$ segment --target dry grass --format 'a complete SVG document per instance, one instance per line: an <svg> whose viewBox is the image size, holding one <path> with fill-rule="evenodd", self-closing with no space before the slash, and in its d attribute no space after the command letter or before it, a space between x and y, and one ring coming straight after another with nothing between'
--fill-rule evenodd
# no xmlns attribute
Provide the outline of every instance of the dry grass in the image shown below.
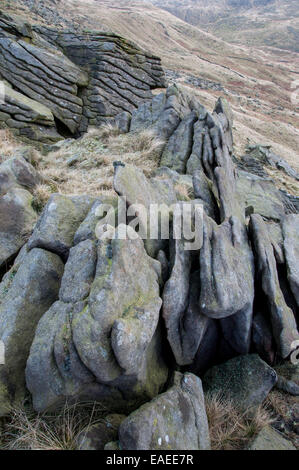
<svg viewBox="0 0 299 470"><path fill-rule="evenodd" d="M3 421L0 445L1 449L46 450L76 450L77 440L80 433L102 420L107 415L107 411L99 404L82 403L71 406L66 405L57 413L36 414L32 409L15 409L10 416ZM263 427L267 426L273 422L269 413L265 408L259 407L253 416L249 416L239 410L229 401L216 396L206 396L206 407L210 429L211 445L213 450L233 450L244 449L247 445Z"/></svg>
<svg viewBox="0 0 299 470"><path fill-rule="evenodd" d="M54 187L56 191L65 194L84 194L88 193L94 195L113 194L113 177L114 173L113 162L121 160L125 163L130 163L140 167L149 177L158 166L163 143L150 129L138 133L122 134L114 127L109 124L96 129L92 129L81 139L63 144L59 150L41 158L38 165L38 169L45 179L46 185Z"/></svg>
<svg viewBox="0 0 299 470"><path fill-rule="evenodd" d="M16 150L20 147L20 142L19 144L9 129L0 129L0 163L12 157Z"/></svg>
<svg viewBox="0 0 299 470"><path fill-rule="evenodd" d="M251 439L266 426L272 423L273 419L267 409L259 407L252 416L241 411L230 401L221 397L220 395L208 395L206 398L206 407L209 424L211 444L212 450L233 450L244 449Z"/></svg>
<svg viewBox="0 0 299 470"><path fill-rule="evenodd" d="M299 448L299 440L298 435L294 427L294 423L297 422L298 423L298 418L294 417L293 411L298 404L298 397L293 396L276 389L271 391L267 398L266 405L271 412L275 419L275 427L286 435L284 436L291 441L298 450ZM298 410L296 414L298 417Z"/></svg>
<svg viewBox="0 0 299 470"><path fill-rule="evenodd" d="M78 435L85 429L103 419L107 412L100 404L88 404L84 403L71 406L65 405L61 411L57 414L37 414L31 410L17 409L13 411L9 419L3 426L2 437L3 441L0 448L12 450L75 450Z"/></svg>

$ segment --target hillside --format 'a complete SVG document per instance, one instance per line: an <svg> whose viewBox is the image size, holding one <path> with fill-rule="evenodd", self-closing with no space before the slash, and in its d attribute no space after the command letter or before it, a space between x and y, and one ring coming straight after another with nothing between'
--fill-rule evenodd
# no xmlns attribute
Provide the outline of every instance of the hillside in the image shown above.
<svg viewBox="0 0 299 470"><path fill-rule="evenodd" d="M294 0L219 0L212 2L205 0L153 0L150 2L159 7L168 11L176 16L193 25L201 28L216 35L229 42L254 46L265 46L274 47L299 52L299 35L298 31L299 21L298 1Z"/></svg>
<svg viewBox="0 0 299 470"><path fill-rule="evenodd" d="M162 64L166 70L176 71L174 81L181 81L198 90L203 104L211 108L217 96L223 95L229 100L234 112L235 150L238 156L243 154L248 143L257 143L272 146L273 151L285 158L289 163L298 168L298 116L295 111L296 103L291 102L292 85L298 76L298 54L275 50L261 50L251 47L232 45L210 34L188 24L169 13L149 4L123 1L119 2L97 0L57 2L55 9L43 8L43 2L39 2L39 7L32 10L33 1L23 0L23 4L32 6L30 12L27 5L20 10L20 2L6 4L8 9L30 16L30 21L43 22L61 27L67 21L75 25L77 29L111 31L118 33L162 58ZM198 79L205 79L207 83L197 85Z"/></svg>
<svg viewBox="0 0 299 470"><path fill-rule="evenodd" d="M151 450L156 459L161 451L180 451L176 459L194 450L298 450L299 342L299 204L298 189L299 173L278 155L285 153L289 162L296 163L296 95L291 101L289 79L296 70L296 53L289 57L230 44L153 6L140 3L76 2L20 0L0 10L0 242L0 449L23 450L111 450L117 463L124 463L122 451ZM274 153L269 145L252 145L248 143L271 143L282 152ZM103 460L107 466L112 458L107 453Z"/></svg>

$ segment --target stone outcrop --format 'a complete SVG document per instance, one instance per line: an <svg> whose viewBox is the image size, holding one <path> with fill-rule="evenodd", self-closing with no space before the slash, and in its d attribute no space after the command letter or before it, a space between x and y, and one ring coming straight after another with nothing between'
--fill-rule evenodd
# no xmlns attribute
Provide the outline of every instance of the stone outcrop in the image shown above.
<svg viewBox="0 0 299 470"><path fill-rule="evenodd" d="M0 121L2 127L7 127L14 130L16 134L34 141L47 142L54 142L59 141L61 137L56 130L55 125L54 116L49 108L37 101L35 101L5 85L4 85L2 90L3 96L0 103ZM4 97L4 102L1 101Z"/></svg>
<svg viewBox="0 0 299 470"><path fill-rule="evenodd" d="M33 197L31 193L34 189L41 181L41 177L34 168L22 158L12 158L3 162L0 166L0 265L0 269L8 265L25 243L30 235L36 223L38 216L33 206Z"/></svg>
<svg viewBox="0 0 299 470"><path fill-rule="evenodd" d="M25 255L19 266L17 262L5 276L0 286L0 337L5 346L5 364L0 366L0 415L6 414L12 405L19 405L25 397L25 376L24 372L30 348L38 321L56 299L58 295L60 281L63 271L63 264L60 258L56 255L40 249L34 249Z"/></svg>
<svg viewBox="0 0 299 470"><path fill-rule="evenodd" d="M265 451L285 451L296 450L295 446L288 440L284 438L282 434L274 429L270 426L263 428L263 429L252 442L247 450L251 450L258 451L258 450Z"/></svg>
<svg viewBox="0 0 299 470"><path fill-rule="evenodd" d="M91 240L86 240L71 248L62 279L58 301L54 303L39 323L32 346L26 369L27 385L32 394L35 408L42 411L67 399L76 401L78 397L101 401L113 408L130 407L134 404L156 395L167 379L167 369L161 356L161 343L159 321L160 304L158 277L151 260L144 249L142 240L138 237L133 240L122 240L117 238L113 240L101 240L97 245Z"/></svg>
<svg viewBox="0 0 299 470"><path fill-rule="evenodd" d="M204 375L203 384L205 392L212 394L217 394L231 400L237 408L241 408L245 411L258 406L263 402L277 381L277 373L256 355L251 355L239 356L223 364L213 367Z"/></svg>
<svg viewBox="0 0 299 470"><path fill-rule="evenodd" d="M140 408L123 421L119 430L119 438L120 448L126 450L210 450L210 442L207 417L206 415L202 385L200 379L192 374L184 374L176 373L173 386L168 390Z"/></svg>
<svg viewBox="0 0 299 470"><path fill-rule="evenodd" d="M112 430L104 421L87 431L78 445L93 448L136 450L177 450L210 449L210 440L201 377L205 392L223 395L243 411L259 407L275 385L289 394L298 395L297 379L275 372L276 364L291 362L298 351L298 212L289 195L281 192L263 174L257 175L234 162L232 132L233 119L227 101L218 98L213 113L208 112L190 91L175 85L150 100L150 89L162 83L163 78L158 61L116 36L90 33L55 32L39 25L29 30L21 23L2 25L4 44L13 43L13 52L21 47L34 57L42 62L58 47L56 67L67 70L68 92L82 101L79 118L61 120L51 94L46 110L39 112L34 103L28 115L32 121L41 119L40 126L75 133L83 132L88 124L98 124L112 118L122 133L151 130L161 141L159 168L149 176L132 164L114 161L114 193L110 196L68 196L53 193L36 224L31 193L42 177L20 156L0 165L0 222L9 214L0 234L1 269L20 252L0 284L0 340L5 343L7 360L0 368L0 415L23 399L26 385L37 412L58 408L61 404L89 400L100 402L111 412L124 413ZM191 236L175 223L177 210L189 211ZM161 225L150 224L153 205L160 210L159 221L168 225L167 237L163 235ZM86 75L89 83L81 84Z"/></svg>
<svg viewBox="0 0 299 470"><path fill-rule="evenodd" d="M36 25L33 27L21 19L0 14L0 75L13 89L5 87L5 100L0 105L0 124L12 129L19 135L28 139L44 143L54 143L66 135L77 135L86 131L89 125L99 125L107 121L113 121L121 112L130 114L142 103L152 99L151 89L165 86L164 75L159 58L146 53L133 44L117 35L105 33L80 33L69 30L64 31Z"/></svg>

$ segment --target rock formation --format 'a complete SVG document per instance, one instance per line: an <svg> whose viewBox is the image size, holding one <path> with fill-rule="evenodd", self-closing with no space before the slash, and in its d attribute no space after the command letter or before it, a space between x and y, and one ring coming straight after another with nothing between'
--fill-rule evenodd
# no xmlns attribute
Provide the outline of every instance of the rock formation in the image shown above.
<svg viewBox="0 0 299 470"><path fill-rule="evenodd" d="M204 108L196 95L175 84L152 98L151 89L165 86L159 59L143 52L120 37L111 34L58 31L40 26L31 26L3 15L0 19L0 73L5 82L6 100L0 107L0 121L20 135L38 142L53 142L65 135L79 136L90 125L98 125L109 120L123 133L137 133L149 128L162 142L159 169L150 177L133 165L114 162L114 196L95 197L89 194L82 196L52 195L39 218L32 204L32 191L42 178L24 158L13 158L0 165L0 266L5 274L0 285L0 339L5 345L6 363L0 366L0 414L4 415L30 392L35 411L54 410L67 401L91 400L103 403L109 411L129 415L116 418L118 431L108 432L106 422L90 431L87 446L110 449L210 449L210 441L201 376L205 392L227 393L242 410L258 406L276 384L296 394L296 383L278 378L272 366L290 361L299 344L298 321L299 278L298 273L298 210L289 195L277 189L261 170L257 175L244 159L236 165L233 153L233 117L227 102L219 97L212 114ZM174 207L185 207L190 215L190 225L198 230L198 245L192 250L187 236L177 237ZM121 213L117 196L125 198L128 207L143 205L145 218L132 227L133 213L128 213L115 230L105 208L108 203L113 217ZM169 238L158 229L154 240L147 236L152 205L163 205L159 221L169 223ZM182 186L191 197L183 201L177 187ZM195 225L199 205L201 209L201 225ZM107 230L104 237L97 236L100 228Z"/></svg>
<svg viewBox="0 0 299 470"><path fill-rule="evenodd" d="M4 104L0 102L0 124L13 129L19 135L42 143L52 143L67 135L77 135L86 131L89 125L99 125L104 122L111 120L124 111L132 113L141 102L151 100L151 89L165 86L164 75L159 58L146 53L130 42L114 34L102 33L76 33L71 30L65 31L39 26L32 26L21 20L1 13L0 20L0 77L9 84L4 90L6 98Z"/></svg>

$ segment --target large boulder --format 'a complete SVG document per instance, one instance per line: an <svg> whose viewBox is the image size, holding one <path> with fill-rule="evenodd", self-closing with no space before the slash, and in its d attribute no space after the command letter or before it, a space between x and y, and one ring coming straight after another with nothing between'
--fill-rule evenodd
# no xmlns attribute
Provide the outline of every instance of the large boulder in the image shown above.
<svg viewBox="0 0 299 470"><path fill-rule="evenodd" d="M95 199L89 196L66 196L59 194L53 194L50 198L29 240L28 244L29 250L36 247L45 249L56 253L66 261L70 249L73 244L75 233L85 218Z"/></svg>
<svg viewBox="0 0 299 470"><path fill-rule="evenodd" d="M67 135L76 135L85 132L89 125L98 126L108 121L116 123L123 133L129 130L131 113L135 111L139 104L150 101L152 97L151 89L165 87L165 78L160 59L140 49L136 45L113 33L90 32L76 31L71 28L65 31L36 24L32 27L20 18L1 14L0 19L0 76L8 82L14 89L7 90L5 103L0 105L0 125L10 127L22 137L44 143L52 143Z"/></svg>
<svg viewBox="0 0 299 470"><path fill-rule="evenodd" d="M119 438L120 448L124 450L210 450L210 443L208 423L205 407L204 397L200 379L192 374L186 373L187 374L176 373L173 386L164 393L158 396L148 403L144 405L125 419L122 423L119 430Z"/></svg>
<svg viewBox="0 0 299 470"><path fill-rule="evenodd" d="M34 167L30 164L23 158L12 158L3 162L0 166L0 196L4 195L7 192L11 189L17 187L31 191L40 183L42 179Z"/></svg>
<svg viewBox="0 0 299 470"><path fill-rule="evenodd" d="M232 359L222 364L213 367L204 375L203 382L205 393L220 395L233 402L236 407L245 411L252 409L261 405L277 381L277 373L254 353L249 355L241 356Z"/></svg>
<svg viewBox="0 0 299 470"><path fill-rule="evenodd" d="M79 127L81 122L83 105L82 99L78 95L78 88L86 86L88 82L88 75L74 64L62 53L57 48L43 47L39 44L38 46L20 39L9 37L5 37L1 39L0 52L0 73L7 81L37 103L42 103L50 109L56 118L58 118L73 134Z"/></svg>
<svg viewBox="0 0 299 470"><path fill-rule="evenodd" d="M84 399L100 400L112 408L120 409L129 408L156 395L167 380L167 371L162 354L162 342L159 331L159 314L162 302L159 296L158 276L153 265L153 261L145 252L142 240L138 236L133 239L117 239L125 225L117 230L115 240L100 240L97 247L93 240L84 240L71 249L61 284L59 299L40 320L32 346L26 369L27 385L33 396L34 408L39 411L56 406L62 401ZM127 227L129 235L133 236L133 229Z"/></svg>
<svg viewBox="0 0 299 470"><path fill-rule="evenodd" d="M60 258L56 255L40 249L35 249L25 255L21 263L14 266L5 276L0 286L0 339L5 345L5 364L0 365L0 415L6 414L12 405L20 404L25 395L25 368L30 348L38 321L58 297L59 288L64 266Z"/></svg>
<svg viewBox="0 0 299 470"><path fill-rule="evenodd" d="M37 220L37 215L32 206L33 200L33 196L26 190L18 188L10 189L4 196L0 197L0 220L1 224L0 231L0 268L4 267L15 256L25 243L30 235L34 227Z"/></svg>

